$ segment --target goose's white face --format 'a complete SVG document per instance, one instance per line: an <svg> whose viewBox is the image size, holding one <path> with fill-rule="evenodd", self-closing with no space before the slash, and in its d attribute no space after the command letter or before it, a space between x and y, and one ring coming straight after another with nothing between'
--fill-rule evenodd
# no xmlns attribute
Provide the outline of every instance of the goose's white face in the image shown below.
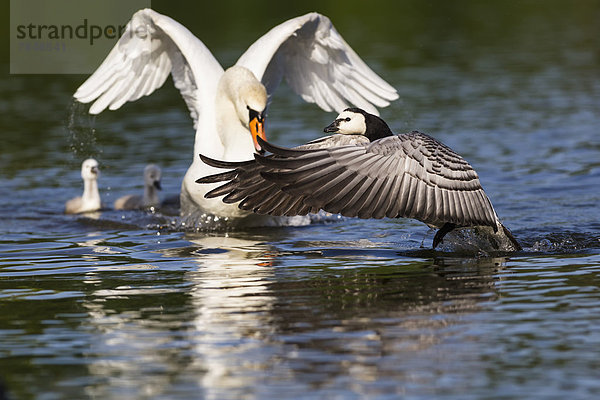
<svg viewBox="0 0 600 400"><path fill-rule="evenodd" d="M88 180L97 179L99 175L99 169L98 162L94 159L87 159L82 163L81 174L81 175L84 180Z"/></svg>
<svg viewBox="0 0 600 400"><path fill-rule="evenodd" d="M144 181L146 186L151 187L156 187L157 189L161 189L161 169L157 166L153 164L145 166L144 173Z"/></svg>
<svg viewBox="0 0 600 400"><path fill-rule="evenodd" d="M337 118L327 127L325 128L325 132L329 133L352 134L360 134L364 135L367 129L366 124L365 118L363 114L351 111L346 110L339 114Z"/></svg>

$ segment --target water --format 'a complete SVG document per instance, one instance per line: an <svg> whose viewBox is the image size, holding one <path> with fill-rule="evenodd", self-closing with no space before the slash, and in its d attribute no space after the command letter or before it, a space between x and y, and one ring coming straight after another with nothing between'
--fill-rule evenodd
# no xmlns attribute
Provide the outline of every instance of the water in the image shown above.
<svg viewBox="0 0 600 400"><path fill-rule="evenodd" d="M184 231L171 214L107 211L87 217L61 214L65 201L81 192L80 160L91 155L101 162L100 187L105 204L141 186L141 171L148 162L162 165L164 193L176 193L192 157L193 131L185 106L170 83L148 98L92 120L71 104L71 95L85 76L2 76L0 106L0 185L2 192L0 251L0 379L13 399L129 398L184 399L379 398L446 399L597 398L600 394L600 226L599 217L600 149L598 109L600 102L597 3L582 2L572 5L549 1L542 10L538 2L502 3L461 1L454 5L388 4L399 20L392 25L382 13L362 13L360 5L313 7L329 15L345 38L372 67L399 90L401 99L381 113L396 132L420 129L447 143L473 164L500 216L526 249L516 254L495 254L428 250L433 234L422 224L408 220L343 220L302 227L207 233ZM252 18L258 11L229 15L225 4L209 12L208 25L193 19L184 6L154 5L184 23L229 65L253 39L278 22L308 10L260 7L267 18ZM305 104L284 87L277 95L269 114L268 137L279 145L295 145L316 137L335 116ZM218 22L232 22L225 35Z"/></svg>

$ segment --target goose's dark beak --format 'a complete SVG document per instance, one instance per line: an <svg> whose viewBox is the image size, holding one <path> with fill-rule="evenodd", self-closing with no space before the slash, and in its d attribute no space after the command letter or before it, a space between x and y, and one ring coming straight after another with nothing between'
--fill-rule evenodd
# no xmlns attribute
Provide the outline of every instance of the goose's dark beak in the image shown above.
<svg viewBox="0 0 600 400"><path fill-rule="evenodd" d="M264 114L251 109L249 110L250 120L249 125L252 136L253 141L256 152L260 154L264 153L264 149L262 149L257 140L257 136L266 141L266 138L264 130Z"/></svg>
<svg viewBox="0 0 600 400"><path fill-rule="evenodd" d="M161 182L157 180L158 181L154 181L153 184L154 187L159 190L162 190Z"/></svg>
<svg viewBox="0 0 600 400"><path fill-rule="evenodd" d="M324 132L327 133L333 133L338 132L339 128L339 122L340 121L336 120L331 123L331 124L324 128Z"/></svg>

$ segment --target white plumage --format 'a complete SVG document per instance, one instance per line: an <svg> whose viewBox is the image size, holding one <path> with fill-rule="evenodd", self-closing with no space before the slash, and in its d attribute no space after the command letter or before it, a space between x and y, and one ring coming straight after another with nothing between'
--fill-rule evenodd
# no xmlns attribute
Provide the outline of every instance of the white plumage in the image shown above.
<svg viewBox="0 0 600 400"><path fill-rule="evenodd" d="M197 155L201 153L224 160L238 161L250 158L256 149L249 131L255 116L262 125L268 99L283 79L307 102L313 102L326 111L340 111L352 103L373 113L398 97L395 89L373 72L348 45L325 16L315 13L310 13L287 21L275 27L260 38L242 55L233 67L225 71L202 42L183 26L172 19L149 9L143 9L134 14L124 34L94 74L79 87L74 96L78 100L85 103L93 102L89 111L94 115L108 108L114 111L128 101L133 101L150 94L164 83L169 73L186 102L196 129L193 161L183 180L181 196L182 216L193 222L205 214L231 218L249 217L253 224L261 224L267 219L250 216L247 212L213 199L205 199L204 195L209 188L193 183L197 178L216 171L200 161ZM270 224L282 221L270 218Z"/></svg>
<svg viewBox="0 0 600 400"><path fill-rule="evenodd" d="M68 200L65 205L65 213L69 214L73 214L97 211L101 208L101 200L98 188L97 180L100 174L99 170L98 163L95 159L90 158L85 160L82 164L81 169L81 174L84 184L84 190L82 195Z"/></svg>

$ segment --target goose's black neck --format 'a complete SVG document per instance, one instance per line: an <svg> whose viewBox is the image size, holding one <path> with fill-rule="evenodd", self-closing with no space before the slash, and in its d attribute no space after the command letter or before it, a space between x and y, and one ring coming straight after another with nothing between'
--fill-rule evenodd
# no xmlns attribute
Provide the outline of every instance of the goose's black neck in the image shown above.
<svg viewBox="0 0 600 400"><path fill-rule="evenodd" d="M349 108L348 111L355 112L363 114L365 120L366 130L364 134L368 139L372 142L379 139L393 135L393 133L385 121L379 117L375 115L368 113L362 109L356 108Z"/></svg>
<svg viewBox="0 0 600 400"><path fill-rule="evenodd" d="M379 139L393 135L392 131L384 120L377 116L370 114L366 114L365 119L367 130L366 128L365 136L372 142Z"/></svg>

